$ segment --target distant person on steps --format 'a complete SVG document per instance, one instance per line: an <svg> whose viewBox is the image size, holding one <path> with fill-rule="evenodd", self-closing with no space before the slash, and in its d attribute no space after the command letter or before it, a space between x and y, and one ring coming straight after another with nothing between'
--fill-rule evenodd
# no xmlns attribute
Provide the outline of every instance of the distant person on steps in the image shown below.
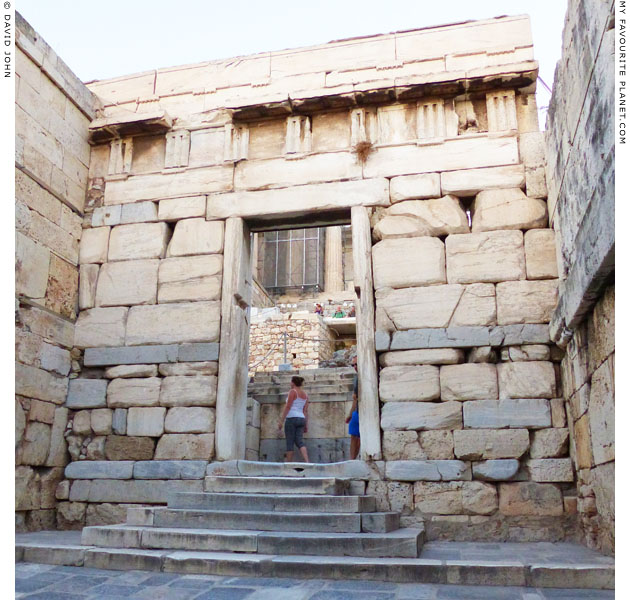
<svg viewBox="0 0 630 600"><path fill-rule="evenodd" d="M359 413L358 415L358 374L355 372L353 387L353 401L350 412L346 420L349 425L348 431L351 437L350 448L350 459L355 460L358 456L360 448ZM357 357L353 356L351 363L352 367L357 371Z"/></svg>
<svg viewBox="0 0 630 600"><path fill-rule="evenodd" d="M285 462L293 461L294 449L294 445L297 445L305 462L309 462L307 449L303 440L303 434L307 432L308 428L308 395L303 389L304 378L294 375L291 379L291 388L288 394L285 406L281 416L277 431L280 435L284 423L286 442Z"/></svg>

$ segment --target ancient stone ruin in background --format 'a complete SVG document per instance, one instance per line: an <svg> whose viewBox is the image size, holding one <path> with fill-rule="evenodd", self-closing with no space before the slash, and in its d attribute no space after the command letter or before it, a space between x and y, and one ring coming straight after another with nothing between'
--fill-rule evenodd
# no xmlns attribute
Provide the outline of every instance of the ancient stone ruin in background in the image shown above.
<svg viewBox="0 0 630 600"><path fill-rule="evenodd" d="M264 308L269 299L254 272L264 232L325 226L327 255L322 295L356 304L356 343L359 362L362 456L370 467L363 479L379 510L400 512L404 527L424 526L428 539L495 541L580 541L611 554L614 547L614 146L608 114L613 77L610 66L612 2L570 2L546 132L540 130L535 94L537 71L528 16L505 17L347 40L317 46L168 68L83 85L23 19L18 19L16 111L16 529L61 529L124 522L126 509L164 504L172 492L202 492L205 477L222 462L277 452L274 428L282 399L266 388L267 405L247 397L251 307ZM313 437L330 438L329 456L342 451L348 397L327 403L323 397L349 391L323 390L321 402L313 402ZM265 356L263 318L252 332L256 361ZM340 241L349 224L352 240Z"/></svg>

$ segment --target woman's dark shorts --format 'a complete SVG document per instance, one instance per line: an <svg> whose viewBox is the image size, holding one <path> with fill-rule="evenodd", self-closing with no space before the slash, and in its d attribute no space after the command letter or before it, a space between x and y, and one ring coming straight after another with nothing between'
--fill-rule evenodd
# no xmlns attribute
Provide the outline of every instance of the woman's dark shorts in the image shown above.
<svg viewBox="0 0 630 600"><path fill-rule="evenodd" d="M293 450L294 444L299 448L304 447L303 435L306 422L305 418L292 417L286 419L285 422L284 427L286 439L286 451L289 452Z"/></svg>

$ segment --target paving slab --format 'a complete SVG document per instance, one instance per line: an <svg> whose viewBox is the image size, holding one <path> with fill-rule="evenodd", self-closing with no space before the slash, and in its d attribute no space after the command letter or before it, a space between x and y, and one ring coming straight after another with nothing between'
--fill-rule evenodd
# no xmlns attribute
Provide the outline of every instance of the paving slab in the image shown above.
<svg viewBox="0 0 630 600"><path fill-rule="evenodd" d="M31 534L16 534L16 544L26 551L36 547L39 563L59 561L64 551L70 551L70 559L75 560L73 553L80 552L85 559L79 563L91 568L90 574L95 574L99 568L112 569L111 573L118 571L152 571L156 573L199 574L222 576L264 577L321 580L381 581L396 584L408 583L430 585L447 585L451 589L461 586L517 587L521 590L530 590L527 600L553 598L553 588L574 586L577 594L573 598L586 597L596 600L615 597L609 589L614 585L614 560L578 545L567 543L512 543L428 542L420 558L380 558L337 556L314 556L266 554L247 554L227 552L101 548L80 545L80 532L39 532ZM590 588L590 596L579 596L577 590ZM38 571L25 570L24 576L37 575Z"/></svg>
<svg viewBox="0 0 630 600"><path fill-rule="evenodd" d="M16 582L16 598L31 600L120 600L134 598L141 600L237 600L241 598L247 600L433 600L613 600L615 591L607 590L546 588L475 585L452 585L417 583L396 583L383 581L312 579L242 576L196 575L132 570L123 572L117 571L27 563L18 563L15 568Z"/></svg>

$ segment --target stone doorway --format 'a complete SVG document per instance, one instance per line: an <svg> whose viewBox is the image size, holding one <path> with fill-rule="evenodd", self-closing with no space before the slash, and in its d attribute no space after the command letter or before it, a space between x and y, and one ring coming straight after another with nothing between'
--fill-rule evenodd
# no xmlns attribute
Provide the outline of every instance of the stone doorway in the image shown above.
<svg viewBox="0 0 630 600"><path fill-rule="evenodd" d="M315 218L275 215L273 220L246 220L236 217L228 219L226 223L224 275L222 294L222 315L216 426L216 455L218 460L244 459L246 452L248 362L252 308L255 294L259 294L253 274L252 264L256 259L257 249L253 243L254 234L291 229L351 225L352 237L353 286L355 294L358 369L360 382L359 409L362 444L361 459L377 459L381 458L380 439L380 416L377 383L377 368L374 338L374 293L372 279L370 224L368 210L363 207L354 207L349 210L318 214Z"/></svg>

